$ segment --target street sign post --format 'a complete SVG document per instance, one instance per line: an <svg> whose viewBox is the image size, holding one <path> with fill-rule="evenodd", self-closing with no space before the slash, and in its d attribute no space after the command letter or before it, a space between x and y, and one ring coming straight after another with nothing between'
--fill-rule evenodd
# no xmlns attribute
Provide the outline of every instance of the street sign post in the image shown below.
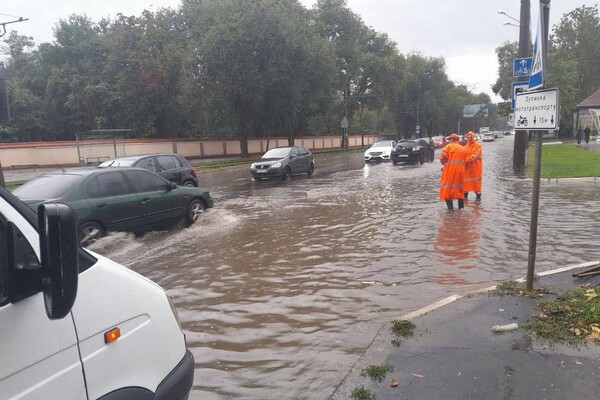
<svg viewBox="0 0 600 400"><path fill-rule="evenodd" d="M533 61L533 57L528 57L524 58L520 58L514 59L513 64L513 76L516 77L530 76L532 68Z"/></svg>
<svg viewBox="0 0 600 400"><path fill-rule="evenodd" d="M530 130L556 130L559 123L559 115L560 103L558 88L549 89L519 93L516 94L514 125L515 129Z"/></svg>

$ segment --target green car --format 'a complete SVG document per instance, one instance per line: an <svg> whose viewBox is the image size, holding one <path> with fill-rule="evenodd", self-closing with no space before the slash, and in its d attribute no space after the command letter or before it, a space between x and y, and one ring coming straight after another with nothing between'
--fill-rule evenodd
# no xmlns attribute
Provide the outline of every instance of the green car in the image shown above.
<svg viewBox="0 0 600 400"><path fill-rule="evenodd" d="M91 167L49 172L31 180L14 190L13 193L35 211L40 203L48 201L55 201L67 204L74 210L77 218L79 238L82 246L89 245L110 231L128 231L138 233L157 228L185 219L188 225L193 223L203 211L213 206L213 201L208 190L194 187L179 186L147 170L138 168L112 168Z"/></svg>

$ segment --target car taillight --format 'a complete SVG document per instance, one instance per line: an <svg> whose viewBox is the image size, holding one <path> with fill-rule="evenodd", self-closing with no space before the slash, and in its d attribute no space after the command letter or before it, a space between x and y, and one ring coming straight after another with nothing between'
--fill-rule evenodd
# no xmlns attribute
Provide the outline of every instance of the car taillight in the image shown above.
<svg viewBox="0 0 600 400"><path fill-rule="evenodd" d="M195 179L197 177L196 172L196 171L193 167L191 170L192 177L193 175Z"/></svg>

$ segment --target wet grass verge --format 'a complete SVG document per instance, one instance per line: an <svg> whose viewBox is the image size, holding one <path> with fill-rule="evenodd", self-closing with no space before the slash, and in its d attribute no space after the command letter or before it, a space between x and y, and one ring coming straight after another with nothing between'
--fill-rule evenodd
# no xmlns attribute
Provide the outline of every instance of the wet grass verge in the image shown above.
<svg viewBox="0 0 600 400"><path fill-rule="evenodd" d="M545 340L552 344L567 344L575 347L587 343L593 343L600 344L600 285L584 285L577 288L563 292L555 300L540 302L538 306L540 312L521 325L524 329Z"/></svg>
<svg viewBox="0 0 600 400"><path fill-rule="evenodd" d="M350 397L353 400L373 400L375 399L375 395L367 389L364 388L364 386L359 387L361 388L356 388L352 390Z"/></svg>
<svg viewBox="0 0 600 400"><path fill-rule="evenodd" d="M525 284L512 280L497 285L496 288L486 293L490 296L520 296L533 298L537 298L543 296L546 292L546 288L533 288L531 291L527 290Z"/></svg>
<svg viewBox="0 0 600 400"><path fill-rule="evenodd" d="M572 144L558 144L542 146L542 158L541 177L545 179L562 178L589 177L600 177L600 154L596 154ZM535 146L530 146L528 150L526 173L532 178L535 153Z"/></svg>
<svg viewBox="0 0 600 400"><path fill-rule="evenodd" d="M392 327L391 326L392 332L395 336L391 343L395 346L400 346L403 338L407 338L413 336L414 330L417 327L411 321L398 319L391 321Z"/></svg>
<svg viewBox="0 0 600 400"><path fill-rule="evenodd" d="M369 377L372 381L382 382L388 372L392 372L394 368L393 365L387 363L380 365L371 365L361 371L361 377Z"/></svg>
<svg viewBox="0 0 600 400"><path fill-rule="evenodd" d="M28 181L25 180L20 180L16 181L6 182L5 190L12 191L16 188Z"/></svg>

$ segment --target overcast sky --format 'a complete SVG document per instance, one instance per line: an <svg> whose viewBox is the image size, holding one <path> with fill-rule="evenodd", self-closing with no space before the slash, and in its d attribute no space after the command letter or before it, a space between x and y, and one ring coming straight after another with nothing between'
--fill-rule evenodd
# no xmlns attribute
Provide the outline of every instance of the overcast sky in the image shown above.
<svg viewBox="0 0 600 400"><path fill-rule="evenodd" d="M416 51L427 56L443 56L446 60L448 75L454 82L464 84L475 93L487 92L495 102L501 100L491 92L491 86L496 80L498 67L495 49L504 42L518 40L518 27L504 26L503 21L515 22L497 12L499 8L518 20L520 11L520 0L348 0L347 4L366 24L381 33L387 33L398 45L399 52L405 53ZM145 8L154 11L161 7L177 8L181 0L4 0L0 9L0 22L7 22L22 17L30 20L6 26L10 30L17 30L19 34L32 36L37 43L53 41L52 30L59 19L63 19L72 14L86 15L96 22L103 17L114 17L119 13L127 15L140 15ZM564 14L584 4L584 0L555 0L551 2L550 21L551 26L557 23ZM532 36L537 26L539 10L539 1L531 0ZM310 8L317 1L311 0L299 0Z"/></svg>

